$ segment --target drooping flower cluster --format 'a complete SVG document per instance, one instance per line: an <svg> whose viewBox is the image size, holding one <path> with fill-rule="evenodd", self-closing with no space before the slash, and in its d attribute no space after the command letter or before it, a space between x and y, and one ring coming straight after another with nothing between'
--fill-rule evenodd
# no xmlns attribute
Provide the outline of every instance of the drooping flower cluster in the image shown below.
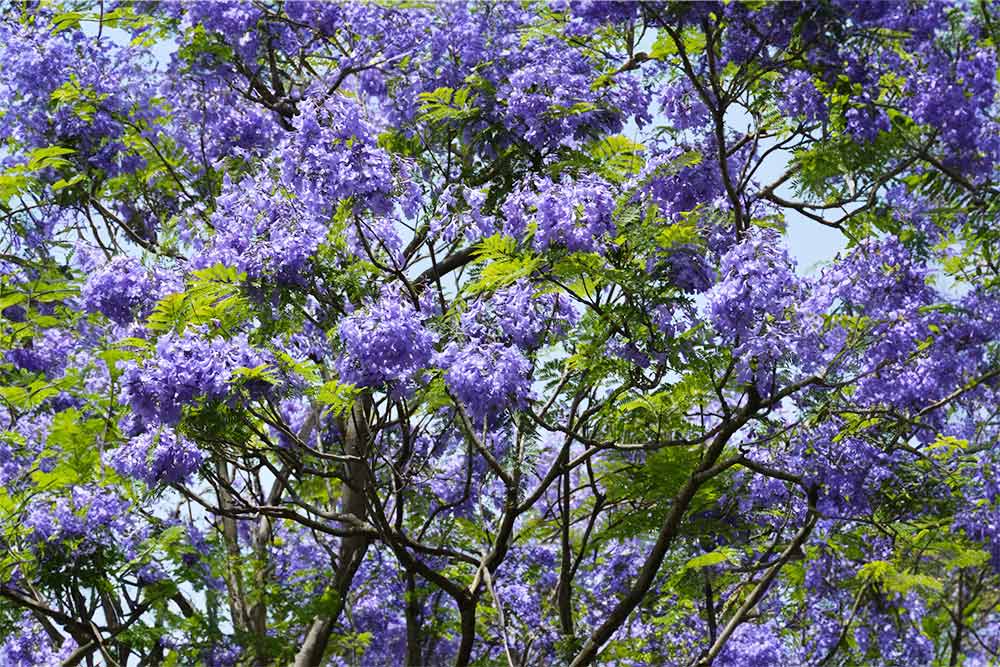
<svg viewBox="0 0 1000 667"><path fill-rule="evenodd" d="M265 356L250 346L245 335L238 335L229 339L218 337L210 338L190 329L181 334L169 333L158 340L154 357L140 363L126 362L121 378L125 401L130 405L136 420L134 427L137 434L149 427L161 424L172 425L179 421L182 408L200 399L217 400L228 398L235 385L235 370L242 368L254 369L267 362Z"/></svg>
<svg viewBox="0 0 1000 667"><path fill-rule="evenodd" d="M502 206L506 218L503 231L516 238L530 237L534 248L539 251L553 247L562 247L573 252L602 252L615 232L612 216L614 202L609 185L597 176L578 179L565 179L559 182L540 178L533 183L533 187L525 187L511 196Z"/></svg>
<svg viewBox="0 0 1000 667"><path fill-rule="evenodd" d="M90 312L99 312L118 324L125 325L146 315L158 298L162 297L162 292L179 288L179 281L168 276L151 272L141 265L136 259L129 257L118 257L89 275L81 291L84 308Z"/></svg>
<svg viewBox="0 0 1000 667"><path fill-rule="evenodd" d="M336 365L340 380L362 387L379 387L388 384L397 389L405 389L416 379L419 372L429 366L436 341L434 333L424 326L422 315L401 294L384 293L378 300L344 319L339 328L339 334L344 350Z"/></svg>
<svg viewBox="0 0 1000 667"><path fill-rule="evenodd" d="M940 398L957 389L977 372L983 361L984 343L991 337L988 310L975 307L962 316L949 307L934 307L944 299L928 282L930 269L895 238L861 243L847 255L830 265L814 282L810 298L802 308L810 314L812 333L804 339L798 353L802 360L831 359L841 350L850 333L845 326L826 326L814 314L835 311L853 318L864 318L872 344L865 348L863 358L854 360L849 367L862 374L855 399L865 405L891 405L898 409L914 409L933 398ZM926 430L921 437L929 437L933 434Z"/></svg>
<svg viewBox="0 0 1000 667"><path fill-rule="evenodd" d="M601 134L620 132L630 117L641 123L649 120L648 95L642 88L639 78L624 72L597 88L589 84L599 73L590 59L581 57L561 39L531 36L527 30L533 20L532 12L512 2L492 7L459 4L443 5L425 15L412 15L412 21L429 33L425 50L394 42L393 47L417 53L407 60L403 82L392 82L397 86L386 102L393 120L410 120L421 113L420 94L444 87L470 87L474 90L470 106L475 108L477 129L503 128L494 145L500 149L519 142L541 151L576 145ZM373 73L366 81L370 89L385 88L384 80ZM465 78L469 71L476 71L476 79Z"/></svg>
<svg viewBox="0 0 1000 667"><path fill-rule="evenodd" d="M464 406L477 429L489 423L508 408L523 408L531 396L531 363L518 348L497 343L472 342L463 346L452 343L436 358L436 363L446 369L444 377L447 387Z"/></svg>
<svg viewBox="0 0 1000 667"><path fill-rule="evenodd" d="M142 47L123 48L108 41L89 38L79 26L59 26L52 22L58 15L50 10L29 9L6 12L0 24L0 40L6 45L0 54L0 93L8 102L8 110L0 119L0 132L32 150L53 145L73 148L73 158L81 167L99 169L112 176L142 168L145 160L125 147L126 118L133 122L153 119L158 115L157 105L152 102L149 81L140 64ZM3 162L9 165L14 158L9 155Z"/></svg>
<svg viewBox="0 0 1000 667"><path fill-rule="evenodd" d="M8 409L0 407L0 484L13 489L25 484L27 476L36 463L43 472L51 468L52 457L41 458L54 416L44 411L19 413L16 420Z"/></svg>
<svg viewBox="0 0 1000 667"><path fill-rule="evenodd" d="M909 96L903 104L915 121L935 129L945 150L945 158L949 165L963 173L975 173L996 164L1000 158L1000 141L993 130L991 114L995 114L998 90L996 77L997 65L996 54L992 49L978 48L963 56L956 65L952 59L939 51L932 51L922 57L927 71L926 76L909 78L907 85Z"/></svg>
<svg viewBox="0 0 1000 667"><path fill-rule="evenodd" d="M262 13L259 8L230 0L223 0L219 2L205 3L194 3L184 6L184 22L189 25L200 25L207 31L220 34L230 43L237 47L241 56L251 59L255 57L259 45L257 33L252 30L260 18Z"/></svg>
<svg viewBox="0 0 1000 667"><path fill-rule="evenodd" d="M532 145L546 146L577 143L588 138L619 132L622 128L627 111L632 111L641 119L645 117L645 99L635 80L626 76L621 77L617 87L609 91L596 90L587 83L593 76L592 66L588 60L580 57L558 40L546 40L532 44L530 60L517 62L497 89L497 104L504 110L503 119L508 128ZM616 102L626 113L612 107Z"/></svg>
<svg viewBox="0 0 1000 667"><path fill-rule="evenodd" d="M132 438L109 454L109 463L120 474L138 479L149 485L164 483L184 483L198 469L204 458L202 453L193 442L179 434L170 425L157 428L152 428Z"/></svg>
<svg viewBox="0 0 1000 667"><path fill-rule="evenodd" d="M15 625L15 629L0 646L0 664L4 667L59 667L65 664L78 646L77 642L71 638L66 638L58 649L54 648L45 629L29 612L25 612Z"/></svg>
<svg viewBox="0 0 1000 667"><path fill-rule="evenodd" d="M813 79L808 73L797 71L792 73L780 83L785 95L779 103L781 109L790 116L801 117L813 122L827 118L829 113L826 99L818 90Z"/></svg>
<svg viewBox="0 0 1000 667"><path fill-rule="evenodd" d="M794 264L781 243L778 234L770 229L753 230L746 239L735 246L721 258L720 279L708 293L709 320L723 340L734 346L734 358L740 359L738 375L745 382L753 376L753 365L759 365L758 382L765 385L771 381L771 366L785 354L788 348L782 336L790 333L790 324L794 319L794 307L801 297L802 287L794 269Z"/></svg>
<svg viewBox="0 0 1000 667"><path fill-rule="evenodd" d="M168 99L175 100L174 121L169 128L163 128L163 133L191 154L202 158L195 164L202 171L228 157L263 154L274 147L279 142L282 133L277 114L267 109L241 104L239 95L225 84L225 74L200 71L194 76L171 77L162 82L159 93ZM192 3L189 7L209 7L218 3Z"/></svg>
<svg viewBox="0 0 1000 667"><path fill-rule="evenodd" d="M529 281L521 280L510 286L499 290L486 299L478 299L471 302L467 311L462 315L461 328L464 335L477 340L485 340L500 334L502 339L508 340L524 351L538 347L548 338L556 338L578 322L579 317L573 305L565 295L554 293L539 293Z"/></svg>
<svg viewBox="0 0 1000 667"><path fill-rule="evenodd" d="M635 179L635 186L638 191L637 198L647 199L657 206L661 215L670 222L677 222L683 214L692 211L699 206L714 207L723 206L724 192L719 171L712 163L714 148L708 141L698 151L682 146L675 146L660 152L647 162L642 171Z"/></svg>
<svg viewBox="0 0 1000 667"><path fill-rule="evenodd" d="M75 486L69 495L57 497L54 501L44 497L34 499L27 511L24 524L28 532L28 537L40 550L50 546L68 549L74 557L87 557L99 549L116 547L123 536L131 531L133 519L128 514L131 503L111 489L90 484Z"/></svg>
<svg viewBox="0 0 1000 667"><path fill-rule="evenodd" d="M369 209L381 215L390 211L393 185L392 165L388 154L377 146L375 129L365 117L365 111L360 104L338 95L321 102L309 100L300 105L300 114L295 118L296 129L278 149L282 159L282 183L306 208L320 217L331 214L342 200L351 199L356 210Z"/></svg>
<svg viewBox="0 0 1000 667"><path fill-rule="evenodd" d="M212 217L214 233L192 262L194 267L203 268L221 264L245 272L250 279L272 278L284 283L297 283L307 270L310 259L326 238L328 231L325 222L302 204L284 194L268 173L262 172L234 183L226 176Z"/></svg>
<svg viewBox="0 0 1000 667"><path fill-rule="evenodd" d="M67 356L74 344L75 337L70 330L59 328L49 328L41 331L39 335L24 340L19 347L7 350L4 356L7 361L24 370L34 373L42 373L49 377L55 377L62 374L66 366Z"/></svg>
<svg viewBox="0 0 1000 667"><path fill-rule="evenodd" d="M390 211L394 180L389 155L376 145L375 128L366 120L361 105L339 96L321 103L310 101L303 103L301 112L296 118L296 131L288 134L276 151L280 159L268 162L262 169L235 182L227 174L211 218L213 231L194 260L195 267L206 267L218 263L246 272L250 279L273 278L285 283L298 283L308 273L310 260L327 238L330 220L341 202L352 201L354 211L370 210L383 215ZM387 242L391 244L391 223Z"/></svg>
<svg viewBox="0 0 1000 667"><path fill-rule="evenodd" d="M657 276L663 275L668 283L685 292L701 293L705 291L713 284L715 277L709 259L707 251L692 244L680 244L650 257L647 261L647 271Z"/></svg>

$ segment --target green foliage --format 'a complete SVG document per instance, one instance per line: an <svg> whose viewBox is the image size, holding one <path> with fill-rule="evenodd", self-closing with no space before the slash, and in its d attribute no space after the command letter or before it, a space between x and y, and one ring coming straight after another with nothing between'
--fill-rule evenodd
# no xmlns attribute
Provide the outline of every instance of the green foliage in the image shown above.
<svg viewBox="0 0 1000 667"><path fill-rule="evenodd" d="M915 587L918 587L932 591L939 592L943 591L943 584L935 578L925 574L899 571L893 563L886 561L872 561L861 567L858 572L858 577L861 581L879 583L888 590L896 593L905 594Z"/></svg>
<svg viewBox="0 0 1000 667"><path fill-rule="evenodd" d="M464 121L476 116L478 109L471 105L475 95L470 88L466 87L456 89L441 87L433 91L419 94L419 98L421 103L422 119L432 124L447 121Z"/></svg>
<svg viewBox="0 0 1000 667"><path fill-rule="evenodd" d="M316 395L316 400L322 405L327 406L327 412L331 413L337 416L342 416L349 412L355 401L361 392L355 387L349 384L342 384L334 380L323 383Z"/></svg>
<svg viewBox="0 0 1000 667"><path fill-rule="evenodd" d="M722 548L701 555L688 560L683 569L696 570L728 562L736 562L738 551L732 548Z"/></svg>
<svg viewBox="0 0 1000 667"><path fill-rule="evenodd" d="M154 332L183 331L189 326L209 325L222 332L233 332L250 317L250 307L241 289L247 275L222 265L216 265L207 269L195 270L185 292L169 294L158 302L153 311L147 319L146 326Z"/></svg>

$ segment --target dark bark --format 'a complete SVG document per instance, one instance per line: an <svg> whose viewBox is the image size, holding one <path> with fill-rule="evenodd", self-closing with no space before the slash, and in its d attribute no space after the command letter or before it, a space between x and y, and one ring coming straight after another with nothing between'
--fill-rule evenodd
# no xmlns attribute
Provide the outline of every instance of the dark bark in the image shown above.
<svg viewBox="0 0 1000 667"><path fill-rule="evenodd" d="M370 432L368 420L372 407L371 397L365 393L357 399L345 421L343 430L345 454L350 457L347 463L347 481L342 485L341 512L363 520L367 513L366 494L371 482L367 461L370 447ZM355 574L370 543L370 537L366 534L347 535L342 540L334 582L338 603L329 615L315 619L309 629L305 640L295 658L294 667L319 667L323 660L336 621L343 609Z"/></svg>
<svg viewBox="0 0 1000 667"><path fill-rule="evenodd" d="M678 533L683 518L691 502L702 485L717 473L714 468L731 436L748 421L759 406L759 400L751 398L747 406L723 427L707 449L698 468L689 477L674 498L656 541L628 592L613 609L605 621L594 631L571 663L571 667L581 667L593 663L601 648L626 621L631 613L637 608L651 587L665 557Z"/></svg>

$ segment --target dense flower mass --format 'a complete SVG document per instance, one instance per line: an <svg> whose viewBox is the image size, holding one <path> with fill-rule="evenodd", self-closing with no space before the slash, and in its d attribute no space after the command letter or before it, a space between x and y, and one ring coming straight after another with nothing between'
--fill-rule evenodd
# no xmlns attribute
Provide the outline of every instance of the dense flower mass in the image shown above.
<svg viewBox="0 0 1000 667"><path fill-rule="evenodd" d="M364 116L365 111L361 106L340 97L333 97L324 103L305 101L295 121L297 129L279 149L282 159L282 182L307 209L330 213L341 200L352 199L357 210L367 207L380 214L390 210L393 179L389 155L376 145L377 131Z"/></svg>
<svg viewBox="0 0 1000 667"><path fill-rule="evenodd" d="M73 344L74 337L71 331L58 328L50 328L39 332L36 336L25 339L21 344L6 350L5 355L6 360L21 369L34 373L40 373L50 376L59 376L65 368L68 353Z"/></svg>
<svg viewBox="0 0 1000 667"><path fill-rule="evenodd" d="M997 3L932 0L413 2L347 0L131 2L5 2L0 10L0 667L113 664L224 667L443 665L738 667L981 667L1000 657L1000 129L1000 8Z"/></svg>
<svg viewBox="0 0 1000 667"><path fill-rule="evenodd" d="M71 657L78 647L74 640L68 638L58 647L52 646L43 626L34 619L29 612L25 612L21 619L14 627L14 631L0 646L0 655L3 659L5 667L58 667Z"/></svg>
<svg viewBox="0 0 1000 667"><path fill-rule="evenodd" d="M264 356L249 345L245 336L237 336L231 339L206 337L190 329L182 335L169 334L160 338L157 344L154 357L143 363L128 362L123 369L122 378L125 399L131 407L137 429L141 431L154 424L175 424L180 420L182 408L200 399L216 400L228 397L236 384L235 371L242 368L254 369L266 363Z"/></svg>
<svg viewBox="0 0 1000 667"><path fill-rule="evenodd" d="M193 443L177 433L167 425L161 428L151 428L144 433L134 437L110 454L110 465L120 474L136 478L150 484L184 482L197 470L203 460L203 455Z"/></svg>
<svg viewBox="0 0 1000 667"><path fill-rule="evenodd" d="M504 232L516 238L530 236L534 249L541 250L551 247L565 247L568 251L599 252L605 248L608 237L614 235L614 226L611 217L614 204L607 184L596 178L574 181L555 182L547 179L537 181L531 189L524 189L514 194L504 205L503 209L506 219Z"/></svg>
<svg viewBox="0 0 1000 667"><path fill-rule="evenodd" d="M796 321L795 305L801 300L802 288L791 261L775 233L764 230L753 235L728 251L721 259L721 278L708 295L710 320L723 339L732 345L739 379L748 381L754 378L762 390L772 383L772 367L781 360L789 361L787 343L793 339Z"/></svg>
<svg viewBox="0 0 1000 667"><path fill-rule="evenodd" d="M344 346L344 352L336 364L341 380L363 387L375 387L387 384L402 388L412 382L420 371L428 366L434 350L435 335L425 327L420 313L400 294L386 293L368 307L344 319L339 329L340 338Z"/></svg>
<svg viewBox="0 0 1000 667"><path fill-rule="evenodd" d="M497 337L510 341L523 350L534 349L548 339L556 339L579 321L579 317L571 301L564 294L539 292L528 281L519 281L512 285L501 289L490 296L473 301L466 312L462 314L461 323L462 332L473 339L484 340Z"/></svg>
<svg viewBox="0 0 1000 667"><path fill-rule="evenodd" d="M212 221L213 234L193 261L195 266L208 267L218 264L235 268L253 278L268 278L286 282L297 282L308 269L310 259L327 236L327 228L322 219L305 208L301 203L286 196L270 176L265 173L254 177L247 176L238 182L232 182L227 173Z"/></svg>
<svg viewBox="0 0 1000 667"><path fill-rule="evenodd" d="M127 513L131 503L112 490L91 485L81 485L73 488L67 497L58 497L53 501L48 498L37 498L27 510L24 524L30 540L39 551L49 546L63 547L76 557L88 557L103 548L114 548L123 534L128 531L132 520Z"/></svg>
<svg viewBox="0 0 1000 667"><path fill-rule="evenodd" d="M163 292L181 289L179 283L169 274L157 274L145 269L135 258L119 257L106 264L95 269L83 286L81 293L84 308L90 312L98 312L121 325L129 324L137 318L147 315Z"/></svg>
<svg viewBox="0 0 1000 667"><path fill-rule="evenodd" d="M451 346L440 355L438 362L446 367L445 378L446 384L468 411L477 428L486 423L508 408L524 407L531 394L529 374L531 369L529 362L517 348L494 344L472 343L463 347Z"/></svg>
<svg viewBox="0 0 1000 667"><path fill-rule="evenodd" d="M37 150L53 145L71 147L81 167L101 170L112 176L136 170L144 162L139 156L129 155L124 142L128 117L153 119L158 114L142 64L143 50L108 48L108 39L91 39L78 29L60 30L57 11L45 10L34 16L38 24L28 31L17 25L15 14L8 15L0 25L0 36L7 47L0 56L0 91L8 101L0 123L2 132ZM3 162L10 164L20 161L16 155L6 155Z"/></svg>

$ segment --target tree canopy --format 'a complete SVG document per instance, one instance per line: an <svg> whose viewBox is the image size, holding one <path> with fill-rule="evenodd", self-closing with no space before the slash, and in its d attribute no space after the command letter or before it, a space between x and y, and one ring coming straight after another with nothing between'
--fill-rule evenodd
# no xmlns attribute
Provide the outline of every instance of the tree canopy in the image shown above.
<svg viewBox="0 0 1000 667"><path fill-rule="evenodd" d="M613 2L570 0L507 2L5 2L0 13L0 665L240 667L350 665L983 666L1000 661L1000 246L1000 105L997 58L1000 6L991 1ZM796 265L807 239L838 239L818 267Z"/></svg>

